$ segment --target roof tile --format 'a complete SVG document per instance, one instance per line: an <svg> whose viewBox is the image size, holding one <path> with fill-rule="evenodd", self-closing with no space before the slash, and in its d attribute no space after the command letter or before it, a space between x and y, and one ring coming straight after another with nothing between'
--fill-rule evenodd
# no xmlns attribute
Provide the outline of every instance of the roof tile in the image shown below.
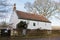
<svg viewBox="0 0 60 40"><path fill-rule="evenodd" d="M33 14L29 13L16 10L16 12L18 16L19 20L20 19L32 20L38 21L47 22L51 23L48 19L41 15Z"/></svg>

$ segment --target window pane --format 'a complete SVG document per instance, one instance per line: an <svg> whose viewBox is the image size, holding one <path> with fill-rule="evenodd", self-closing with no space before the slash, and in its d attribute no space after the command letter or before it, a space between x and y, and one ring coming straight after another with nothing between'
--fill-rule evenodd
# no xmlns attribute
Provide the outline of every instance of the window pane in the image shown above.
<svg viewBox="0 0 60 40"><path fill-rule="evenodd" d="M33 23L33 26L35 26L35 23Z"/></svg>

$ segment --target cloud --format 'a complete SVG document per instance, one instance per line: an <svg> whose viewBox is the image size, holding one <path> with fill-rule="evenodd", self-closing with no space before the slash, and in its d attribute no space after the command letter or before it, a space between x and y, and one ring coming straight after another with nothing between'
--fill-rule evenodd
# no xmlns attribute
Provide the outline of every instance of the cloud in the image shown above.
<svg viewBox="0 0 60 40"><path fill-rule="evenodd" d="M60 0L53 0L51 1L60 2Z"/></svg>

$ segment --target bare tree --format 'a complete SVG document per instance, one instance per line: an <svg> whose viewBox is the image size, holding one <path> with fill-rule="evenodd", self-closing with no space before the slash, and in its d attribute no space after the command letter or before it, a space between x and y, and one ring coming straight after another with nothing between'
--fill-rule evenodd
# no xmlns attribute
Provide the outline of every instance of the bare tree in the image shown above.
<svg viewBox="0 0 60 40"><path fill-rule="evenodd" d="M8 16L11 10L11 6L12 6L9 2L9 0L0 0L0 19L3 19L3 21L6 21L6 18L8 18Z"/></svg>
<svg viewBox="0 0 60 40"><path fill-rule="evenodd" d="M59 5L60 3L57 3L55 1L47 0L35 0L35 2L34 3L30 3L30 2L25 3L25 7L23 8L27 8L25 9L29 12L37 13L46 17L47 18L51 17L51 16L56 14L56 13L60 11L59 7L60 7L60 5Z"/></svg>
<svg viewBox="0 0 60 40"><path fill-rule="evenodd" d="M10 8L7 6L11 6L10 5L8 2L8 0L0 0L0 12L1 12L5 13L9 11L8 9ZM8 7L8 8L7 9L7 7Z"/></svg>

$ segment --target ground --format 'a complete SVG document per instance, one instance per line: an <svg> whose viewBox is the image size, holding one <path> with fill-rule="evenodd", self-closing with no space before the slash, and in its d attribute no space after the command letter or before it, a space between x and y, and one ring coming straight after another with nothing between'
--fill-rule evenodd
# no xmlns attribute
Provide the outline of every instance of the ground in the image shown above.
<svg viewBox="0 0 60 40"><path fill-rule="evenodd" d="M60 31L59 30L55 30L54 31L52 30L52 33L51 34L48 34L46 33L46 30L43 31L42 32L38 30L37 32L41 33L40 35L39 34L35 34L33 35L33 34L31 34L30 35L28 34L26 36L23 36L21 35L22 36L0 37L0 40L60 40ZM35 31L31 31L32 33L35 33ZM45 34L46 34L46 35ZM35 35L35 36L34 36Z"/></svg>
<svg viewBox="0 0 60 40"><path fill-rule="evenodd" d="M25 38L15 37L9 37L11 38L7 37L0 37L0 40L60 40L60 37L54 37L42 38L27 38L29 39Z"/></svg>

